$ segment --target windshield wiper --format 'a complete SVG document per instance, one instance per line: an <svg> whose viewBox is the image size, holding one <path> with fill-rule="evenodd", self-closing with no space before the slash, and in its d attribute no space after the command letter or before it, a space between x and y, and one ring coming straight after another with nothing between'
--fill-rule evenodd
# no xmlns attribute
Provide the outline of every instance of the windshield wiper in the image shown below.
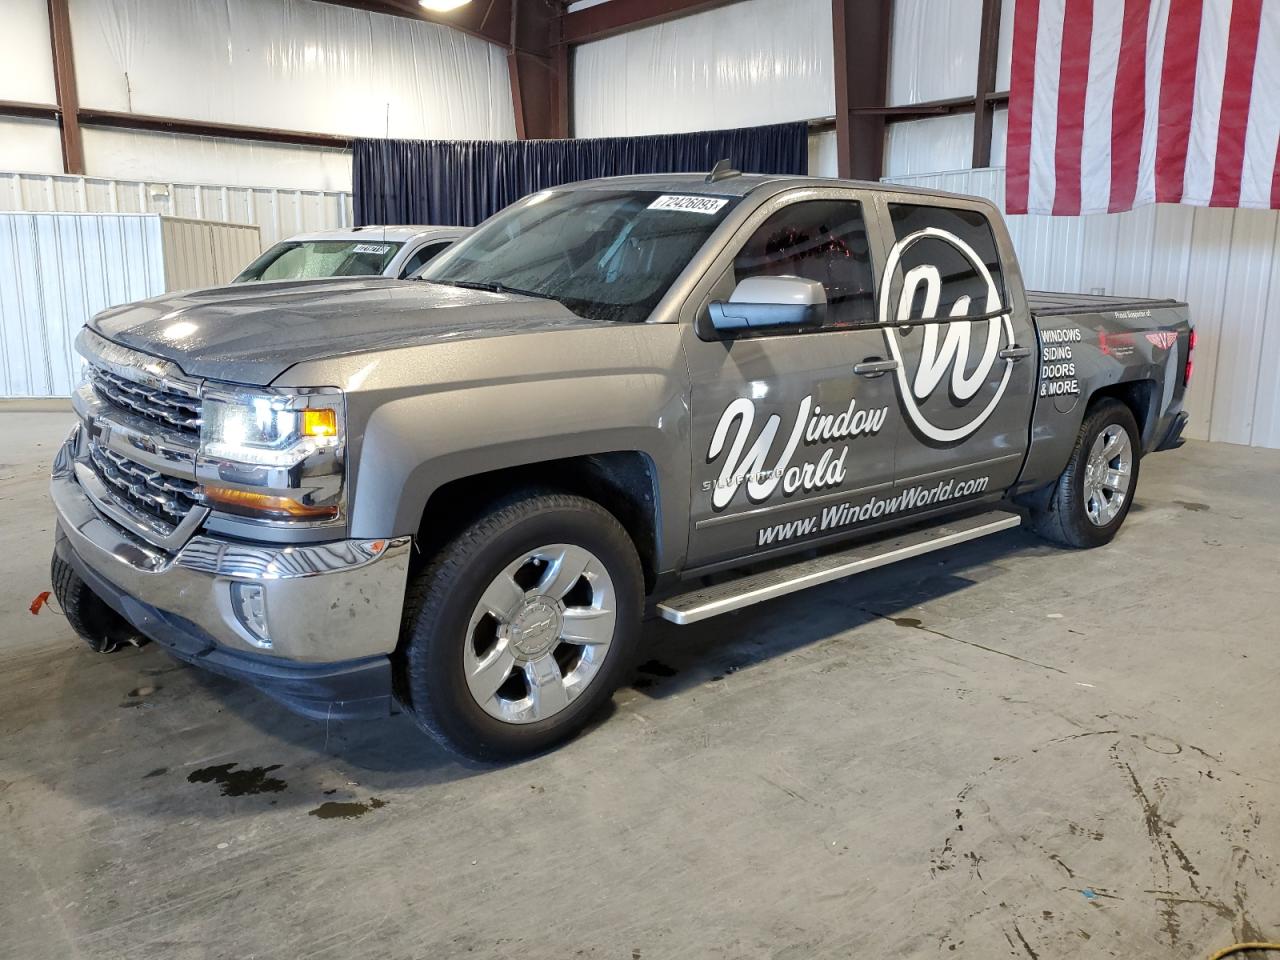
<svg viewBox="0 0 1280 960"><path fill-rule="evenodd" d="M434 280L434 282L457 287L506 294L520 295L559 302L557 298L548 294L511 287L500 282L455 280Z"/></svg>

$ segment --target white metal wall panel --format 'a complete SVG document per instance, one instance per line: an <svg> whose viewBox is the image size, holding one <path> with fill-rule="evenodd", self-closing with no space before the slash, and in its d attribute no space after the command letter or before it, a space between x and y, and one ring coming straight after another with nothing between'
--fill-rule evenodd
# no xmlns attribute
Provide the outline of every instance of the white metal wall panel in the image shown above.
<svg viewBox="0 0 1280 960"><path fill-rule="evenodd" d="M973 114L958 114L896 123L888 125L885 142L884 170L886 177L894 178L913 175L928 171L949 170L968 168L972 161L973 139Z"/></svg>
<svg viewBox="0 0 1280 960"><path fill-rule="evenodd" d="M991 167L1005 167L1007 152L1008 110L1004 108L998 108L992 112L992 135L990 159Z"/></svg>
<svg viewBox="0 0 1280 960"><path fill-rule="evenodd" d="M513 139L515 130L505 49L441 25L306 0L70 0L79 100L87 108L350 135L462 139ZM86 126L83 133L86 169L94 175L340 191L351 190L351 156L345 151ZM0 99L52 104L55 100L46 0L0 0ZM0 118L0 170L51 172L62 169L56 126L48 122Z"/></svg>
<svg viewBox="0 0 1280 960"><path fill-rule="evenodd" d="M222 122L353 135L421 138L514 139L515 130L505 49L441 25L306 0L70 0L81 102L87 107Z"/></svg>
<svg viewBox="0 0 1280 960"><path fill-rule="evenodd" d="M743 0L739 3L581 45L574 50L574 135L578 137L625 136L731 128L824 117L835 113L831 8L830 0Z"/></svg>
<svg viewBox="0 0 1280 960"><path fill-rule="evenodd" d="M62 169L62 162L59 130L55 121L42 120L26 118L0 117L0 169L38 172Z"/></svg>
<svg viewBox="0 0 1280 960"><path fill-rule="evenodd" d="M159 218L146 216L0 213L0 396L68 396L78 376L71 346L77 330L94 314L110 306L159 294L165 289Z"/></svg>
<svg viewBox="0 0 1280 960"><path fill-rule="evenodd" d="M1028 287L1076 292L1175 298L1187 301L1198 332L1195 373L1186 403L1191 417L1187 435L1195 438L1280 448L1280 381L1273 372L1280 368L1280 212L1166 205L1154 205L1124 213L1074 217L1012 216L1007 221ZM1003 206L1004 170L979 169L885 179L943 190L984 196Z"/></svg>
<svg viewBox="0 0 1280 960"><path fill-rule="evenodd" d="M899 105L974 95L976 84L977 66L982 0L894 0L888 90L888 104Z"/></svg>
<svg viewBox="0 0 1280 960"><path fill-rule="evenodd" d="M1009 89L1011 73L1011 58L1014 12L1016 0L1002 0L1001 17L999 39L997 54L996 91L1005 91Z"/></svg>
<svg viewBox="0 0 1280 960"><path fill-rule="evenodd" d="M838 177L838 161L836 135L833 129L810 134L808 140L808 169L811 176Z"/></svg>
<svg viewBox="0 0 1280 960"><path fill-rule="evenodd" d="M96 176L120 176L144 180L176 180L260 187L350 192L352 184L351 151L295 145L259 143L156 132L93 127L83 127L86 170ZM43 167L43 172L61 169L60 160L52 167Z"/></svg>
<svg viewBox="0 0 1280 960"><path fill-rule="evenodd" d="M47 0L2 0L0 12L0 99L47 104L55 102L55 95L47 11Z"/></svg>
<svg viewBox="0 0 1280 960"><path fill-rule="evenodd" d="M258 226L262 248L300 232L351 226L354 222L350 193L224 186L17 173L0 173L0 211L136 213L152 213Z"/></svg>
<svg viewBox="0 0 1280 960"><path fill-rule="evenodd" d="M1188 428L1190 434L1200 439L1210 439L1218 426L1213 419L1213 401L1217 391L1217 378L1230 379L1231 373L1216 362L1231 331L1223 328L1227 319L1222 307L1226 295L1227 276L1230 263L1231 217L1229 212L1197 218L1192 207L1177 206L1181 219L1190 220L1188 265L1185 282L1186 301L1191 305L1198 330L1197 369L1187 406L1194 419Z"/></svg>
<svg viewBox="0 0 1280 960"><path fill-rule="evenodd" d="M1280 376L1276 375L1280 367L1280 317L1280 231L1271 255L1269 292L1263 314L1268 321L1257 347L1257 359L1258 379L1253 412L1254 421L1251 442L1255 445L1280 448Z"/></svg>
<svg viewBox="0 0 1280 960"><path fill-rule="evenodd" d="M1275 369L1259 370L1268 325L1273 338L1280 329L1280 317L1267 312L1270 287L1275 266L1276 232L1280 216L1269 210L1218 210L1219 215L1231 220L1227 249L1227 279L1221 303L1221 324L1215 365L1218 375L1213 389L1209 439L1248 444L1255 442L1255 413L1262 377L1273 379Z"/></svg>

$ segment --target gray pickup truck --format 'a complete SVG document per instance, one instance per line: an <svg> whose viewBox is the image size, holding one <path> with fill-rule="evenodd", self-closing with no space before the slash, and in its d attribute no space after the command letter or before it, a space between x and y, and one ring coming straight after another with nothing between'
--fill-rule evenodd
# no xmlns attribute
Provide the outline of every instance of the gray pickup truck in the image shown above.
<svg viewBox="0 0 1280 960"><path fill-rule="evenodd" d="M385 716L400 704L448 747L475 758L505 759L541 751L577 733L629 675L646 612L683 624L1025 523L1068 547L1096 547L1114 537L1132 503L1142 455L1179 444L1194 335L1183 303L1026 292L999 212L981 199L868 183L739 174L719 166L712 174L627 177L586 182L533 194L499 213L431 263L420 280L369 278L255 284L174 294L100 313L78 336L86 374L73 400L80 420L56 457L51 488L58 515L52 580L72 626L98 651L150 638L189 663L247 681L308 716Z"/></svg>

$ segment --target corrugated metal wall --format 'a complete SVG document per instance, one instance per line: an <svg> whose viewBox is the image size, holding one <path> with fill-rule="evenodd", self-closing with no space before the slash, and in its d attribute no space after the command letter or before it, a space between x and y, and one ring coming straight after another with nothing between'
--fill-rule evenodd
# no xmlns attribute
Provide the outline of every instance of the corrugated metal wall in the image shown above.
<svg viewBox="0 0 1280 960"><path fill-rule="evenodd" d="M180 290L228 283L259 254L259 230L255 226L176 218L161 217L166 290Z"/></svg>
<svg viewBox="0 0 1280 960"><path fill-rule="evenodd" d="M71 346L76 333L88 317L110 306L159 294L164 291L164 268L159 217L132 215L69 216L42 214L0 214L0 396L69 396L78 376Z"/></svg>
<svg viewBox="0 0 1280 960"><path fill-rule="evenodd" d="M116 305L155 296L168 290L216 285L230 279L259 251L258 227L168 218L145 214L0 213L0 397L68 397L79 375L72 345L77 331L95 313Z"/></svg>
<svg viewBox="0 0 1280 960"><path fill-rule="evenodd" d="M1199 334L1195 373L1187 402L1192 417L1187 435L1202 439L1280 448L1280 385L1275 372L1280 366L1280 212L1155 205L1125 213L1074 217L1009 216L1009 228L1028 286L1041 289L1174 298L1188 302ZM1004 207L1004 170L978 169L887 179L897 182L987 197Z"/></svg>
<svg viewBox="0 0 1280 960"><path fill-rule="evenodd" d="M26 173L0 173L0 211L31 212L147 213L259 226L262 248L300 232L351 226L354 221L350 193L174 183Z"/></svg>

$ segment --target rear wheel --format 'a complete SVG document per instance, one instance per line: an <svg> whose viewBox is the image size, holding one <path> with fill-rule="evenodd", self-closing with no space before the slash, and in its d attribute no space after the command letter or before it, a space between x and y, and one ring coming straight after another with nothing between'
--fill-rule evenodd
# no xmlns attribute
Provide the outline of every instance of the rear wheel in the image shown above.
<svg viewBox="0 0 1280 960"><path fill-rule="evenodd" d="M1053 541L1076 548L1100 546L1113 540L1128 513L1138 478L1140 442L1137 424L1129 407L1117 400L1108 398L1097 402L1087 413L1068 464L1046 501L1032 510L1032 524L1037 533Z"/></svg>
<svg viewBox="0 0 1280 960"><path fill-rule="evenodd" d="M142 639L134 628L92 591L71 565L55 554L51 562L51 577L55 595L69 625L96 653L113 653L126 644L140 644Z"/></svg>
<svg viewBox="0 0 1280 960"><path fill-rule="evenodd" d="M594 502L565 494L531 492L500 503L446 544L410 586L402 645L401 682L403 698L421 726L453 751L481 760L512 759L537 753L572 737L586 725L625 677L638 640L643 602L643 583L637 554L629 536L614 517Z"/></svg>

